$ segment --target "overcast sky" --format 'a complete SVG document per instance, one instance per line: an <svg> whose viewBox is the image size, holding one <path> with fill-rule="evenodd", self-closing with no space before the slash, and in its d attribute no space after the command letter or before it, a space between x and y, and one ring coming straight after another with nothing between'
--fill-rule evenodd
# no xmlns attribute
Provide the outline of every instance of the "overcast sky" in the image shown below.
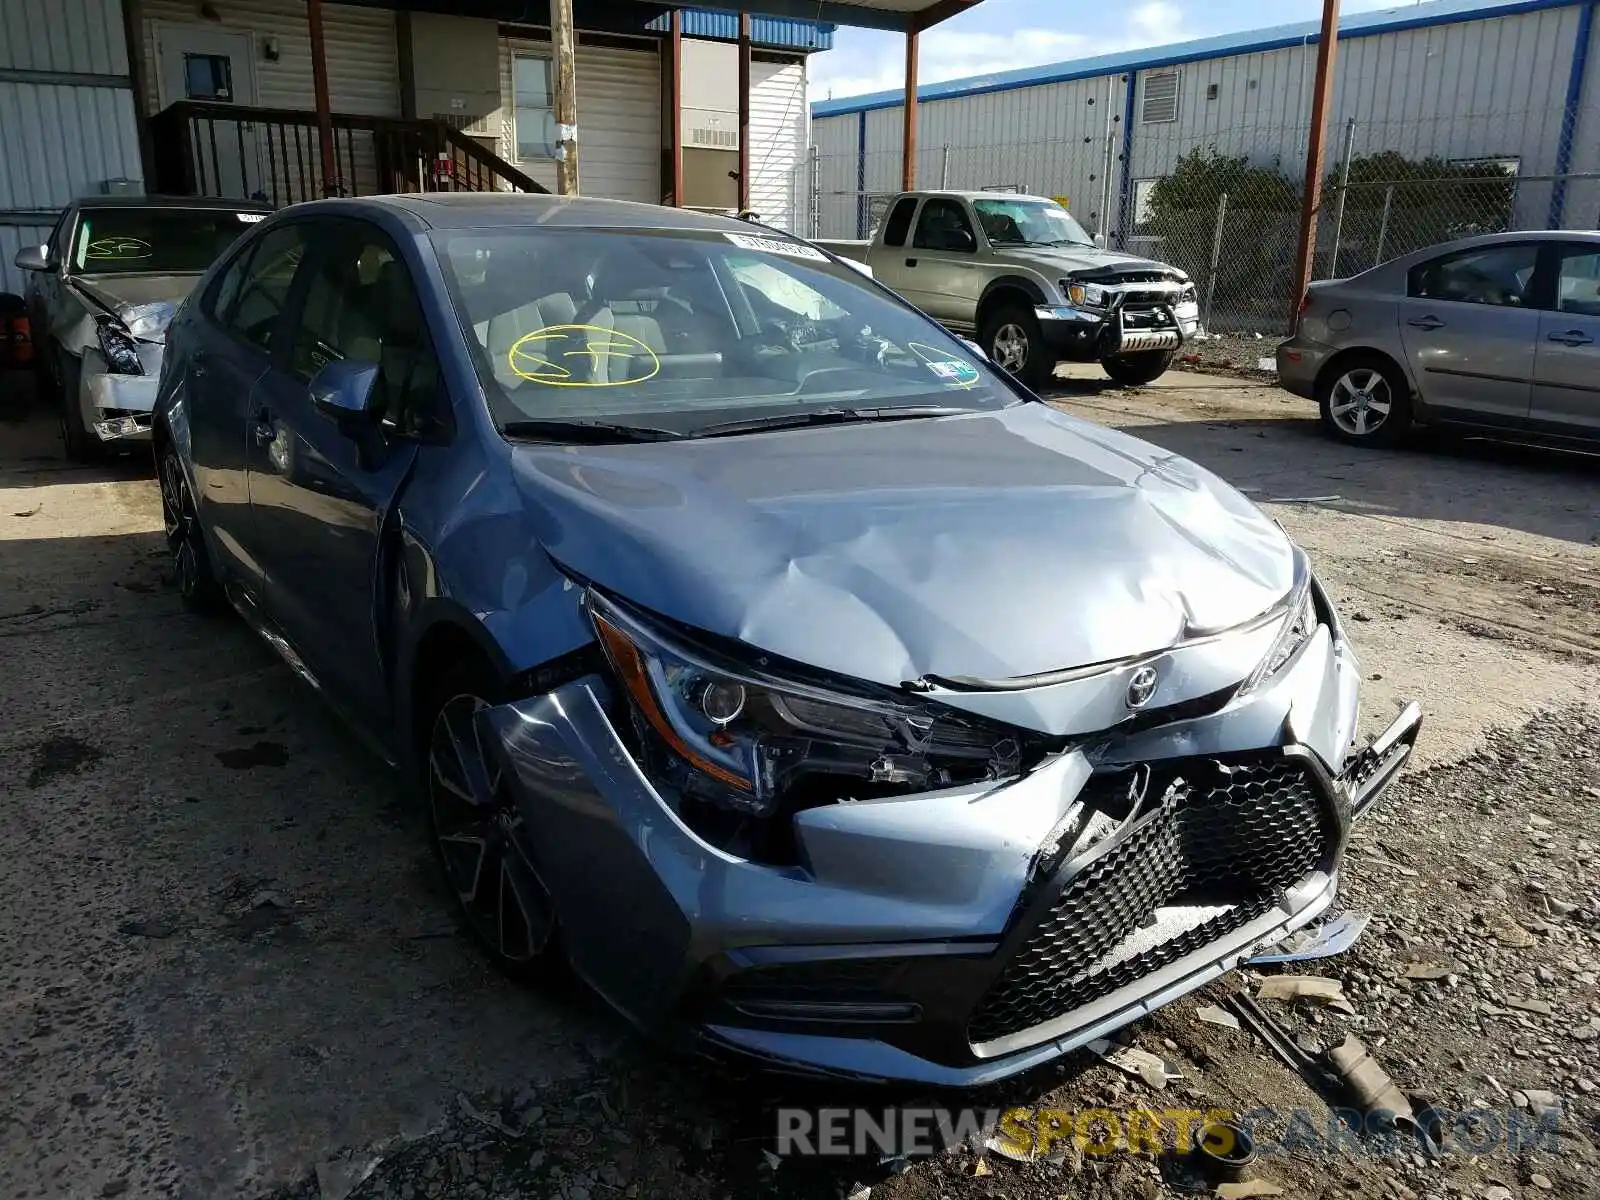
<svg viewBox="0 0 1600 1200"><path fill-rule="evenodd" d="M958 78L1318 18L1321 12L1320 0L1134 0L1107 3L1091 0L984 0L974 10L934 28L921 38L920 75L924 84ZM835 33L835 49L810 58L811 99L839 98L903 86L903 41L899 35L842 27ZM1396 8L1395 0L1341 0L1343 13Z"/></svg>

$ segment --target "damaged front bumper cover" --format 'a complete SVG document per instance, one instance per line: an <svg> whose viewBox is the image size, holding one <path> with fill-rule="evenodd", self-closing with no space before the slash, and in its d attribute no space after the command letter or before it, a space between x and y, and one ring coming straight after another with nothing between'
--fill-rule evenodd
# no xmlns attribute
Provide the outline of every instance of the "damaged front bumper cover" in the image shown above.
<svg viewBox="0 0 1600 1200"><path fill-rule="evenodd" d="M156 401L164 346L158 343L140 342L138 348L143 374L127 374L110 371L100 351L86 351L83 358L82 385L85 395L82 399L85 422L103 442L144 441L150 438L154 405Z"/></svg>
<svg viewBox="0 0 1600 1200"><path fill-rule="evenodd" d="M1319 917L1334 899L1348 828L1397 774L1421 726L1415 705L1361 753L1346 755L1355 722L1354 660L1326 637L1271 686L1209 716L1061 753L1020 778L925 794L808 808L792 817L802 866L771 866L731 856L697 837L639 767L610 722L607 685L598 675L482 714L506 767L574 968L610 1003L640 1026L678 1042L793 1072L971 1087L1027 1070L1119 1028L1213 979ZM1307 704L1337 707L1307 720Z"/></svg>

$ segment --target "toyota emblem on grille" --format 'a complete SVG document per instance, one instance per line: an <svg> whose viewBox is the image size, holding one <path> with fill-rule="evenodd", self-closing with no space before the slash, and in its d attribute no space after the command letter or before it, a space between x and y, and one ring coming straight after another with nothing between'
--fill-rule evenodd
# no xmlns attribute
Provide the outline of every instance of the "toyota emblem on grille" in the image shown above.
<svg viewBox="0 0 1600 1200"><path fill-rule="evenodd" d="M1156 690L1159 678L1157 670L1150 665L1138 669L1130 679L1126 695L1126 705L1131 709L1139 709L1146 705L1152 698Z"/></svg>

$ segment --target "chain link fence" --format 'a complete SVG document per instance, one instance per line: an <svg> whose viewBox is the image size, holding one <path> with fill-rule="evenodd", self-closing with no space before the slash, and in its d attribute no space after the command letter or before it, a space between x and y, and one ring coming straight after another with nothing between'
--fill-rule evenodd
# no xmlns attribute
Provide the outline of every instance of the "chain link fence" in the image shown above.
<svg viewBox="0 0 1600 1200"><path fill-rule="evenodd" d="M1196 280L1207 330L1275 335L1286 332L1299 284L1295 267L1307 127L1290 123L1211 131L1202 142L1140 128L1132 159L1125 160L1118 131L1076 139L972 147L924 145L918 154L918 180L923 187L1023 192L1060 199L1090 232L1106 234L1109 245L1178 266ZM1574 144L1574 130L1596 129L1600 113L1592 104L1561 121L1558 147L1548 147L1551 113L1458 113L1442 119L1346 123L1330 132L1313 261L1313 279L1350 276L1401 255L1472 234L1519 230L1600 228L1600 147ZM804 188L812 236L840 239L871 238L898 190L901 166L898 149L867 153L815 154L805 168ZM1535 171L1549 161L1581 169Z"/></svg>

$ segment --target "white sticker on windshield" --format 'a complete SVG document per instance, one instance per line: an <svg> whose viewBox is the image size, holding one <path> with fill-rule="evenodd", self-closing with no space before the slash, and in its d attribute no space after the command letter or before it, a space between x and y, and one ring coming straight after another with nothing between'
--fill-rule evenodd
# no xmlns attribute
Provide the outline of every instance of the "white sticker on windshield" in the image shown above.
<svg viewBox="0 0 1600 1200"><path fill-rule="evenodd" d="M828 261L826 255L816 248L796 242L773 238L766 238L730 233L725 235L728 241L744 249L754 251L788 256L822 262Z"/></svg>
<svg viewBox="0 0 1600 1200"><path fill-rule="evenodd" d="M260 222L265 219L265 214L257 213L236 213L236 219L243 223L252 224Z"/></svg>

